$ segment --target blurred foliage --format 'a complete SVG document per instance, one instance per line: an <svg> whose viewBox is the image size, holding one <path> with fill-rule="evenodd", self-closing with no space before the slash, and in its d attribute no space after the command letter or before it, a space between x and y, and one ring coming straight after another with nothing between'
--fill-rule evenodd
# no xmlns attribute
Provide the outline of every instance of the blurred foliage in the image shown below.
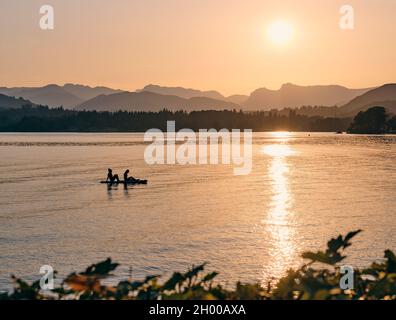
<svg viewBox="0 0 396 320"><path fill-rule="evenodd" d="M218 272L205 273L205 264L194 266L185 273L176 272L166 281L159 281L160 276L150 276L141 281L134 281L130 279L120 282L116 285L104 285L103 280L112 276L112 272L119 266L110 259L90 266L84 272L70 274L59 287L49 292L40 290L39 281L30 284L13 276L14 288L12 292L0 294L0 300L16 300L25 299L32 300L59 299L90 300L94 299L135 300L218 300L336 300L396 300L396 255L389 250L385 251L384 259L379 262L375 262L368 268L354 270L354 290L342 290L339 285L343 275L339 263L346 258L344 252L351 244L351 240L362 231L358 230L330 240L325 251L311 252L306 252L301 256L308 261L297 270L289 270L285 276L274 283L268 283L266 287L259 284L245 284L238 282L234 289L228 289L215 282Z"/></svg>

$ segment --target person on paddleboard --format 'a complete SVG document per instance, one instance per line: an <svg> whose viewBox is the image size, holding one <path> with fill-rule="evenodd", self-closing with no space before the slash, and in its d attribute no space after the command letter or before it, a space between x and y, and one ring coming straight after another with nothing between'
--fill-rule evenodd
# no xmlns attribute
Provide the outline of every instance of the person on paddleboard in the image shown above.
<svg viewBox="0 0 396 320"><path fill-rule="evenodd" d="M108 170L108 174L107 177L106 182L112 182L110 183L116 182L120 182L119 176L117 174L113 175L112 173L112 169L109 168Z"/></svg>
<svg viewBox="0 0 396 320"><path fill-rule="evenodd" d="M128 168L124 173L124 181L125 183L130 182L134 182L138 180L133 177L128 177L130 171L129 170Z"/></svg>

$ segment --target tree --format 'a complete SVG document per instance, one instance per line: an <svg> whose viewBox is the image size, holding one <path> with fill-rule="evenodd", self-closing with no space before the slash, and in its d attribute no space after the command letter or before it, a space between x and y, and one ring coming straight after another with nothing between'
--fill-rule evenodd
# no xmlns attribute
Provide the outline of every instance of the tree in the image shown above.
<svg viewBox="0 0 396 320"><path fill-rule="evenodd" d="M390 129L392 133L396 133L396 116L393 116L388 122L388 126Z"/></svg>
<svg viewBox="0 0 396 320"><path fill-rule="evenodd" d="M377 106L371 108L366 111L362 111L358 113L348 131L348 132L352 133L363 134L381 134L385 133L389 131L388 122L388 116L384 107Z"/></svg>

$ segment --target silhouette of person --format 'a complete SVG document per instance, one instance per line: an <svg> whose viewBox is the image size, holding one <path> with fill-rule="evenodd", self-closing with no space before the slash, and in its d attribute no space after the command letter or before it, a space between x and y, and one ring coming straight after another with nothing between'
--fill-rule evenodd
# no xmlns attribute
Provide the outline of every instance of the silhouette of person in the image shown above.
<svg viewBox="0 0 396 320"><path fill-rule="evenodd" d="M117 174L113 175L112 173L112 169L109 168L108 170L108 174L107 177L106 182L110 181L111 183L116 182L120 182L119 176Z"/></svg>
<svg viewBox="0 0 396 320"><path fill-rule="evenodd" d="M124 181L125 183L129 182L133 182L137 180L133 177L128 177L129 172L130 172L128 168L124 173Z"/></svg>

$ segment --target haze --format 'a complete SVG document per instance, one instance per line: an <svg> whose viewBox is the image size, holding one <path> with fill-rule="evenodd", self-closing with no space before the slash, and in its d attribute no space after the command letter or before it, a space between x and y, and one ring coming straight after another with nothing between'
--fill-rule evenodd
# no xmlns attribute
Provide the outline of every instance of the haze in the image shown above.
<svg viewBox="0 0 396 320"><path fill-rule="evenodd" d="M172 86L186 86L205 90L216 89L224 94L249 93L260 86L277 90L285 81L302 85L321 84L338 84L353 88L372 87L395 80L396 62L393 55L396 50L394 19L396 4L395 0L348 0L355 10L355 30L349 31L339 29L339 9L346 1L326 0L322 1L310 0L291 1L281 0L191 0L187 1L167 0L127 1L121 0L51 0L1 0L0 5L0 86L39 86L51 83L81 83L94 86L101 85L133 91L150 83ZM266 33L269 26L280 18L293 26L293 36L285 45L279 46L269 40ZM55 31L44 31L39 28L39 7L45 3L55 7Z"/></svg>

